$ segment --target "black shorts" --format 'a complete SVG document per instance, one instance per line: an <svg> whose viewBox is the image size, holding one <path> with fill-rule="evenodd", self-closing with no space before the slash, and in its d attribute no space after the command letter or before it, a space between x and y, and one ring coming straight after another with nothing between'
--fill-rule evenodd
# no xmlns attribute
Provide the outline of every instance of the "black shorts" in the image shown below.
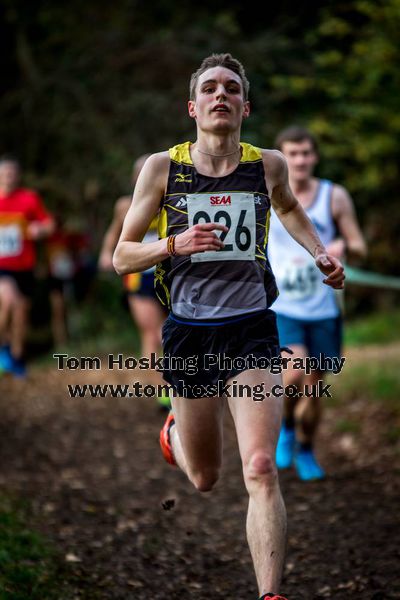
<svg viewBox="0 0 400 600"><path fill-rule="evenodd" d="M146 272L130 274L124 277L124 286L127 296L137 296L149 298L153 299L158 301L155 291L154 286L154 271L149 271L151 272Z"/></svg>
<svg viewBox="0 0 400 600"><path fill-rule="evenodd" d="M269 309L260 313L231 320L221 325L211 324L188 324L170 314L163 326L162 333L164 357L163 376L166 382L173 386L179 396L190 398L202 397L209 394L202 393L207 386L214 387L250 368L267 368L269 362L280 357L280 348L275 313ZM254 359L261 359L256 365Z"/></svg>
<svg viewBox="0 0 400 600"><path fill-rule="evenodd" d="M8 277L14 280L21 294L29 298L33 296L35 281L33 273L31 270L25 271L16 271L0 269L0 279L3 277Z"/></svg>
<svg viewBox="0 0 400 600"><path fill-rule="evenodd" d="M50 292L56 291L61 292L63 292L66 281L62 279L49 275L47 279L47 285Z"/></svg>

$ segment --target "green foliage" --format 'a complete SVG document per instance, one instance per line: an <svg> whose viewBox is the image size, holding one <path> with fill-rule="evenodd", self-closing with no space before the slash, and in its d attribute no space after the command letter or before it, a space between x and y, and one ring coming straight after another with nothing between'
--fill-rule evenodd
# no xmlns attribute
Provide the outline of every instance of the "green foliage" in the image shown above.
<svg viewBox="0 0 400 600"><path fill-rule="evenodd" d="M348 433L357 434L359 433L361 428L361 424L359 422L349 419L340 419L335 425L335 430L340 433Z"/></svg>
<svg viewBox="0 0 400 600"><path fill-rule="evenodd" d="M400 341L400 311L395 311L385 312L381 311L365 317L353 320L346 324L344 335L345 346L357 346L369 344L386 344L391 342Z"/></svg>
<svg viewBox="0 0 400 600"><path fill-rule="evenodd" d="M250 11L242 2L204 1L194 9L190 3L157 1L147 5L134 0L123 0L117 3L71 1L67 9L63 3L36 0L28 5L21 0L3 0L3 14L0 21L0 44L7 61L2 80L6 90L0 100L0 151L16 151L26 168L27 182L40 188L51 207L84 219L99 242L116 198L129 190L131 163L140 153L157 151L194 136L194 125L186 111L189 78L204 56L213 52L230 51L244 62L251 84L252 117L244 124L243 138L263 147L271 146L279 129L295 121L308 125L321 141L320 174L345 185L353 195L370 244L368 269L384 273L400 274L398 259L400 233L398 200L400 152L400 116L397 108L400 82L398 32L400 24L400 0L351 0L345 3L329 1L304 3L293 11L292 3L283 1L270 12L268 19L257 19L257 9ZM363 297L369 303L371 294L368 290ZM378 302L379 294L373 290L372 296Z"/></svg>
<svg viewBox="0 0 400 600"><path fill-rule="evenodd" d="M355 364L352 360L351 364L345 366L339 378L330 378L335 398L344 399L348 402L358 398L366 399L372 402L379 402L386 405L398 418L400 415L400 408L398 400L400 393L400 375L398 369L398 357L393 357L389 355L385 355L385 350L383 346L382 351L382 360L378 360L366 357L362 364Z"/></svg>
<svg viewBox="0 0 400 600"><path fill-rule="evenodd" d="M400 23L400 0L390 0L386 2L355 1L320 10L318 26L307 31L304 38L308 53L308 63L301 74L297 72L281 73L272 78L273 87L281 98L285 120L294 100L296 111L291 120L303 122L310 128L321 142L322 154L321 174L345 185L354 196L369 242L368 269L400 275L398 262L400 213L398 205L398 196L400 149L400 120L397 108L400 85L398 30Z"/></svg>
<svg viewBox="0 0 400 600"><path fill-rule="evenodd" d="M400 51L397 37L400 18L400 1L390 0L386 2L374 2L356 1L338 5L334 12L331 8L322 8L318 26L306 33L305 43L308 48L310 62L307 70L303 74L289 73L275 80L275 86L286 89L286 100L297 98L300 104L300 119L307 122L312 130L321 140L327 171L344 182L351 190L362 198L370 193L384 193L386 189L391 189L398 177L400 118L396 109L400 78L397 67L400 57Z"/></svg>
<svg viewBox="0 0 400 600"><path fill-rule="evenodd" d="M388 433L388 440L393 443L398 439L400 411L399 399L400 393L400 375L398 367L400 354L400 311L382 311L346 323L345 330L345 347L344 354L346 361L340 376L330 376L329 381L332 385L333 398L326 403L330 406L337 406L361 399L380 403L390 410L394 418L392 425ZM347 419L336 424L337 431L357 433L357 422Z"/></svg>
<svg viewBox="0 0 400 600"><path fill-rule="evenodd" d="M62 591L63 581L59 563L60 559L49 543L38 534L27 527L27 517L24 509L19 504L7 497L0 496L0 600L59 600L66 597Z"/></svg>

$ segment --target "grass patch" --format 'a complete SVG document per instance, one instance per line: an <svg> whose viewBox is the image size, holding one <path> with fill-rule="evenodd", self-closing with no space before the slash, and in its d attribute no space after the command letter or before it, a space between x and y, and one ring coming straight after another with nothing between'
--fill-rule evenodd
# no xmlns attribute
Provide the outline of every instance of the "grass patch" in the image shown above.
<svg viewBox="0 0 400 600"><path fill-rule="evenodd" d="M339 433L345 433L358 434L361 430L361 424L358 422L348 419L342 419L336 423L335 426L335 430Z"/></svg>
<svg viewBox="0 0 400 600"><path fill-rule="evenodd" d="M386 438L389 444L396 444L400 439L400 425L391 425L386 433Z"/></svg>
<svg viewBox="0 0 400 600"><path fill-rule="evenodd" d="M61 559L49 541L27 526L28 517L26 507L20 502L0 494L0 600L61 600L66 597L67 590L64 584L63 568Z"/></svg>
<svg viewBox="0 0 400 600"><path fill-rule="evenodd" d="M400 371L398 367L398 359L395 357L385 358L384 349L383 347L382 360L377 363L369 364L354 363L343 369L340 377L330 376L329 381L332 385L334 404L347 402L357 398L362 398L372 402L380 402L392 411L396 415L400 415L400 405L399 401L400 393Z"/></svg>
<svg viewBox="0 0 400 600"><path fill-rule="evenodd" d="M394 310L389 312L378 312L362 318L351 321L345 323L344 336L344 341L346 346L357 346L365 344L382 344L400 341L400 310Z"/></svg>

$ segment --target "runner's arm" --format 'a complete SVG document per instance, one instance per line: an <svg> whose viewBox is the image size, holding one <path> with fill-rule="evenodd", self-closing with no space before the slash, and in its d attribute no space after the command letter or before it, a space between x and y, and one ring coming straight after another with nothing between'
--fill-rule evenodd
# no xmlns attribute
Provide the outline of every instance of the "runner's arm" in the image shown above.
<svg viewBox="0 0 400 600"><path fill-rule="evenodd" d="M99 257L99 267L104 270L109 270L113 268L112 257L120 236L124 220L130 205L131 197L123 196L115 203L113 218L104 236L102 246Z"/></svg>
<svg viewBox="0 0 400 600"><path fill-rule="evenodd" d="M339 260L327 252L310 220L304 210L291 191L288 180L288 171L285 157L278 151L265 150L263 154L264 165L267 187L270 193L272 206L281 222L292 237L314 257L317 266L327 277L323 282L338 290L343 288L344 270Z"/></svg>
<svg viewBox="0 0 400 600"><path fill-rule="evenodd" d="M45 221L34 221L30 222L27 226L27 238L36 241L38 241L48 237L54 233L55 229L55 223L53 218L49 216Z"/></svg>
<svg viewBox="0 0 400 600"><path fill-rule="evenodd" d="M132 201L122 226L122 231L113 256L113 265L118 274L123 275L128 273L141 272L167 258L167 240L163 239L155 242L142 243L143 238L149 227L152 220L159 210L161 201L165 192L169 166L169 158L167 152L150 155L142 169L137 180Z"/></svg>
<svg viewBox="0 0 400 600"><path fill-rule="evenodd" d="M55 230L55 222L53 217L46 209L40 196L36 192L32 191L30 193L30 212L32 216L32 220L27 224L26 235L28 239L36 241L43 239L52 235Z"/></svg>
<svg viewBox="0 0 400 600"><path fill-rule="evenodd" d="M355 259L362 259L366 257L367 253L367 246L359 225L355 211L353 202L351 197L345 188L339 185L335 185L332 192L332 215L338 229L340 236L343 241L343 252L350 260Z"/></svg>
<svg viewBox="0 0 400 600"><path fill-rule="evenodd" d="M170 161L168 151L149 156L138 178L135 188L132 202L125 219L120 238L114 253L113 262L115 270L121 275L145 270L168 257L167 246L167 237L156 242L142 243L143 238L152 220L158 211L167 186ZM227 226L215 223L205 223L196 225L177 235L175 239L175 251L178 256L188 256L194 253L220 249L224 245L213 230L227 231Z"/></svg>

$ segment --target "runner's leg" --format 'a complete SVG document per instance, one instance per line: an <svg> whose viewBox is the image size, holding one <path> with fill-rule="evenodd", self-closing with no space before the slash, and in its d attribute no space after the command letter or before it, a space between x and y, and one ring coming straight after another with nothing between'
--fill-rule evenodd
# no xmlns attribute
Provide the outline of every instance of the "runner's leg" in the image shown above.
<svg viewBox="0 0 400 600"><path fill-rule="evenodd" d="M18 298L14 305L13 304L11 319L11 326L10 349L13 357L18 360L22 358L24 353L29 320L29 314L31 302L27 297L20 294L18 294Z"/></svg>
<svg viewBox="0 0 400 600"><path fill-rule="evenodd" d="M276 459L278 468L283 469L291 467L293 463L294 457L296 437L295 432L295 413L297 400L293 397L284 396L284 416L277 446ZM290 356L287 352L282 352L282 359L286 359L289 355L290 359L287 364L288 368L283 370L283 382L285 386L292 385L301 386L304 379L304 371L294 368L296 359L304 359L306 355L306 347L300 344L288 345L293 352Z"/></svg>
<svg viewBox="0 0 400 600"><path fill-rule="evenodd" d="M299 443L294 461L299 477L305 481L321 480L326 475L316 459L313 448L318 426L320 422L322 413L322 404L321 399L317 397L314 390L313 396L309 397L305 396L299 400L295 411L296 425L296 436ZM307 324L307 341L308 355L315 358L322 357L340 357L341 351L341 342L342 326L341 317L324 319ZM308 391L311 391L313 385L317 386L319 380L323 380L324 372L314 369L310 374L305 376L304 382L309 386Z"/></svg>
<svg viewBox="0 0 400 600"><path fill-rule="evenodd" d="M275 452L282 416L282 399L271 397L257 403L250 398L229 398L229 405L235 424L242 463L245 484L249 495L249 501L247 519L247 536L256 574L260 595L269 592L278 593L283 569L286 538L286 512L280 490L275 460ZM273 375L266 370L247 370L234 378L238 383L252 386L265 383L265 390L270 390L274 384L282 385L281 375Z"/></svg>
<svg viewBox="0 0 400 600"><path fill-rule="evenodd" d="M153 354L158 356L162 356L162 349L161 330L166 317L165 313L157 299L136 294L128 294L128 300L129 306L132 317L136 323L139 331L141 342L141 355L149 357ZM156 388L160 386L164 385L162 374L156 370L148 370L146 373L148 382ZM170 400L167 393L163 392L157 394L159 406L167 411L170 407Z"/></svg>
<svg viewBox="0 0 400 600"><path fill-rule="evenodd" d="M309 397L304 396L298 400L295 410L296 430L296 439L302 444L308 444L312 445L314 441L317 429L321 419L322 410L320 397L313 396ZM317 389L318 381L323 379L323 373L319 371L314 371L308 375L305 375L304 380L308 390L311 394L311 390Z"/></svg>
<svg viewBox="0 0 400 600"><path fill-rule="evenodd" d="M295 419L296 417L296 434L297 444L294 462L297 472L301 480L306 481L322 480L325 476L324 471L316 459L314 452L314 444L316 432L321 418L321 401L319 397L315 396L307 397L300 398L296 406ZM305 375L305 382L308 387L307 389L310 393L313 385L317 385L318 380L323 378L323 374L318 371L314 371L309 375Z"/></svg>
<svg viewBox="0 0 400 600"><path fill-rule="evenodd" d="M175 424L170 431L173 454L178 465L198 490L203 491L210 491L218 478L222 461L223 421L223 414L224 400L220 398L171 398Z"/></svg>
<svg viewBox="0 0 400 600"><path fill-rule="evenodd" d="M284 386L293 385L301 387L304 382L304 371L300 369L294 369L293 367L295 359L301 359L303 362L307 354L307 350L305 346L298 344L290 344L288 347L292 350L293 354L289 354L285 352L282 352L282 358L288 358L292 359L288 363L287 368L282 371L283 382ZM285 421L292 423L294 423L296 405L297 401L292 398L287 398L285 395L284 400L283 416Z"/></svg>
<svg viewBox="0 0 400 600"><path fill-rule="evenodd" d="M0 280L0 344L9 343L8 327L10 322L13 305L17 302L18 296L18 289L14 280L9 277L1 277Z"/></svg>
<svg viewBox="0 0 400 600"><path fill-rule="evenodd" d="M49 295L51 308L51 326L54 344L59 347L67 343L68 340L68 336L66 320L66 304L63 291L64 290L56 288L51 290Z"/></svg>
<svg viewBox="0 0 400 600"><path fill-rule="evenodd" d="M133 294L129 294L128 299L131 314L139 330L141 342L141 352L143 356L150 356L152 352L159 355L161 346L161 328L165 319L165 315L161 307L157 301L151 298Z"/></svg>

